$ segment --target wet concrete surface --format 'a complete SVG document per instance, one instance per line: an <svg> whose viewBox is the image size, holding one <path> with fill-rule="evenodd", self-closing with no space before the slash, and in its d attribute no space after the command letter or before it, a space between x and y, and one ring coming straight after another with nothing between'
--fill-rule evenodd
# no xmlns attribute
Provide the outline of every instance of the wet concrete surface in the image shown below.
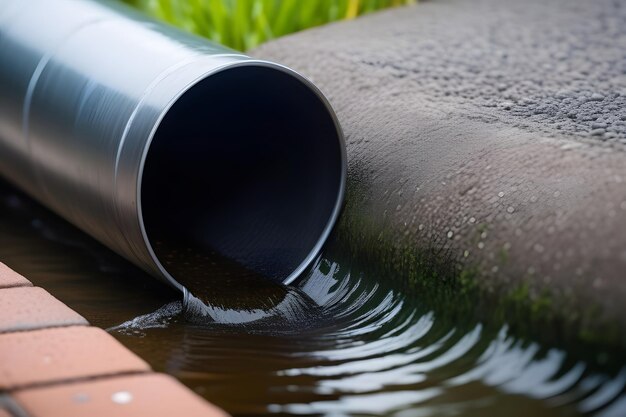
<svg viewBox="0 0 626 417"><path fill-rule="evenodd" d="M331 100L346 134L349 164L348 199L339 230L351 247L379 263L394 261L399 272L415 270L412 261L425 253L438 255L440 264L453 264L461 277L471 275L482 291L498 299L525 298L526 318L543 302L547 313L575 323L581 337L605 337L623 345L626 321L626 110L626 3L619 1L558 1L442 0L383 12L350 22L330 25L274 41L252 52L254 56L284 63L312 79Z"/></svg>

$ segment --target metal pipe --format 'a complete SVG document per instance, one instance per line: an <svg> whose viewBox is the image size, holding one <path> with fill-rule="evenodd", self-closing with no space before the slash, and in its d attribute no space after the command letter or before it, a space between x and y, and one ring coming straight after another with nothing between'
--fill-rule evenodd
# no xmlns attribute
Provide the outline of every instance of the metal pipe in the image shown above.
<svg viewBox="0 0 626 417"><path fill-rule="evenodd" d="M154 21L118 3L89 0L0 0L0 173L53 210L151 274L182 290L190 282L194 263L191 254L216 274L201 279L216 280L235 271L258 274L277 282L291 282L314 261L337 218L343 198L346 173L345 147L337 118L325 98L311 82L284 66L254 59Z"/></svg>

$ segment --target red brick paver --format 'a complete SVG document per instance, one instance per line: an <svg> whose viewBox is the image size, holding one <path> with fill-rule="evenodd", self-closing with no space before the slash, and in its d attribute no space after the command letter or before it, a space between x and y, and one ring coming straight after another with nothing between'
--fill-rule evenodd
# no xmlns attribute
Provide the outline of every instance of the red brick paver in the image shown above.
<svg viewBox="0 0 626 417"><path fill-rule="evenodd" d="M15 331L28 330L71 325L87 325L88 323L84 318L41 288L37 287L19 287L0 290L0 333Z"/></svg>
<svg viewBox="0 0 626 417"><path fill-rule="evenodd" d="M0 390L8 390L25 386L90 377L123 373L149 371L149 367L145 362L125 348L106 332L97 327L73 327L55 328L24 332L0 334L0 358L11 358L0 362Z"/></svg>
<svg viewBox="0 0 626 417"><path fill-rule="evenodd" d="M174 416L197 417L225 417L223 412L205 401L171 377L161 374L144 374L139 375L109 378L85 382L65 384L57 386L27 389L13 393L16 400L32 417L143 417L170 417Z"/></svg>
<svg viewBox="0 0 626 417"><path fill-rule="evenodd" d="M71 417L75 416L166 417L178 416L193 417L225 417L225 413L201 398L171 377L151 372L148 365L101 329L89 326L85 319L41 288L35 287L26 279L0 263L0 417Z"/></svg>
<svg viewBox="0 0 626 417"><path fill-rule="evenodd" d="M33 284L21 275L7 267L4 263L0 263L0 288L20 287L29 286Z"/></svg>

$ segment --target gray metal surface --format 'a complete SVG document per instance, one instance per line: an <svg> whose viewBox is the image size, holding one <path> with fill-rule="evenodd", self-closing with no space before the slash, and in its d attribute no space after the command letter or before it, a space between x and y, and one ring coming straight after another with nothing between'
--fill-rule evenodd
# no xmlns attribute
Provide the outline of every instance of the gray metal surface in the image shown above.
<svg viewBox="0 0 626 417"><path fill-rule="evenodd" d="M323 96L309 81L281 65L257 60L155 22L119 4L84 0L0 0L0 173L53 210L144 269L180 289L184 278L174 275L154 246L154 237L169 239L168 249L181 247L198 252L215 252L219 258L279 281L291 281L314 260L338 216L345 182L345 152L340 129L333 112ZM264 174L263 166L281 166L283 177ZM247 162L262 157L262 164L236 165L240 153ZM148 186L142 183L145 164L152 167ZM200 169L202 165L219 167L221 172ZM211 195L212 186L221 189L222 196ZM148 210L153 220L147 227L144 218ZM267 145L273 150L265 153L258 151ZM154 139L158 151L149 152ZM189 212L176 207L197 208Z"/></svg>

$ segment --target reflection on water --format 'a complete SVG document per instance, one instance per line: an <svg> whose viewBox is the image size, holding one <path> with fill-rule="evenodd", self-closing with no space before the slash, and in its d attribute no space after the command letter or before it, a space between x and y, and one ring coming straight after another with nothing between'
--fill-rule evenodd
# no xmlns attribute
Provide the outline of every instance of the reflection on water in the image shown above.
<svg viewBox="0 0 626 417"><path fill-rule="evenodd" d="M176 277L181 277L186 288L183 298L184 311L187 322L201 324L209 324L216 323L228 325L244 326L250 331L259 331L272 328L297 329L306 321L319 319L325 312L308 295L296 287L273 282L233 262L220 257L214 253L208 254L199 253L191 248L165 248L162 242L160 252L165 254L169 272Z"/></svg>
<svg viewBox="0 0 626 417"><path fill-rule="evenodd" d="M172 374L201 395L236 415L281 414L314 415L474 416L568 416L594 414L605 417L626 415L626 370L601 371L562 350L518 339L506 327L496 328L472 319L452 321L445 315L445 304L429 310L417 296L400 292L385 279L331 251L293 288L272 289L274 296L269 304L260 299L251 304L222 299L201 321L189 302L184 309L180 297L5 185L0 185L0 259L72 306L94 324L109 329L113 335L159 370ZM253 293L241 285L239 292ZM191 312L197 319L189 322Z"/></svg>

